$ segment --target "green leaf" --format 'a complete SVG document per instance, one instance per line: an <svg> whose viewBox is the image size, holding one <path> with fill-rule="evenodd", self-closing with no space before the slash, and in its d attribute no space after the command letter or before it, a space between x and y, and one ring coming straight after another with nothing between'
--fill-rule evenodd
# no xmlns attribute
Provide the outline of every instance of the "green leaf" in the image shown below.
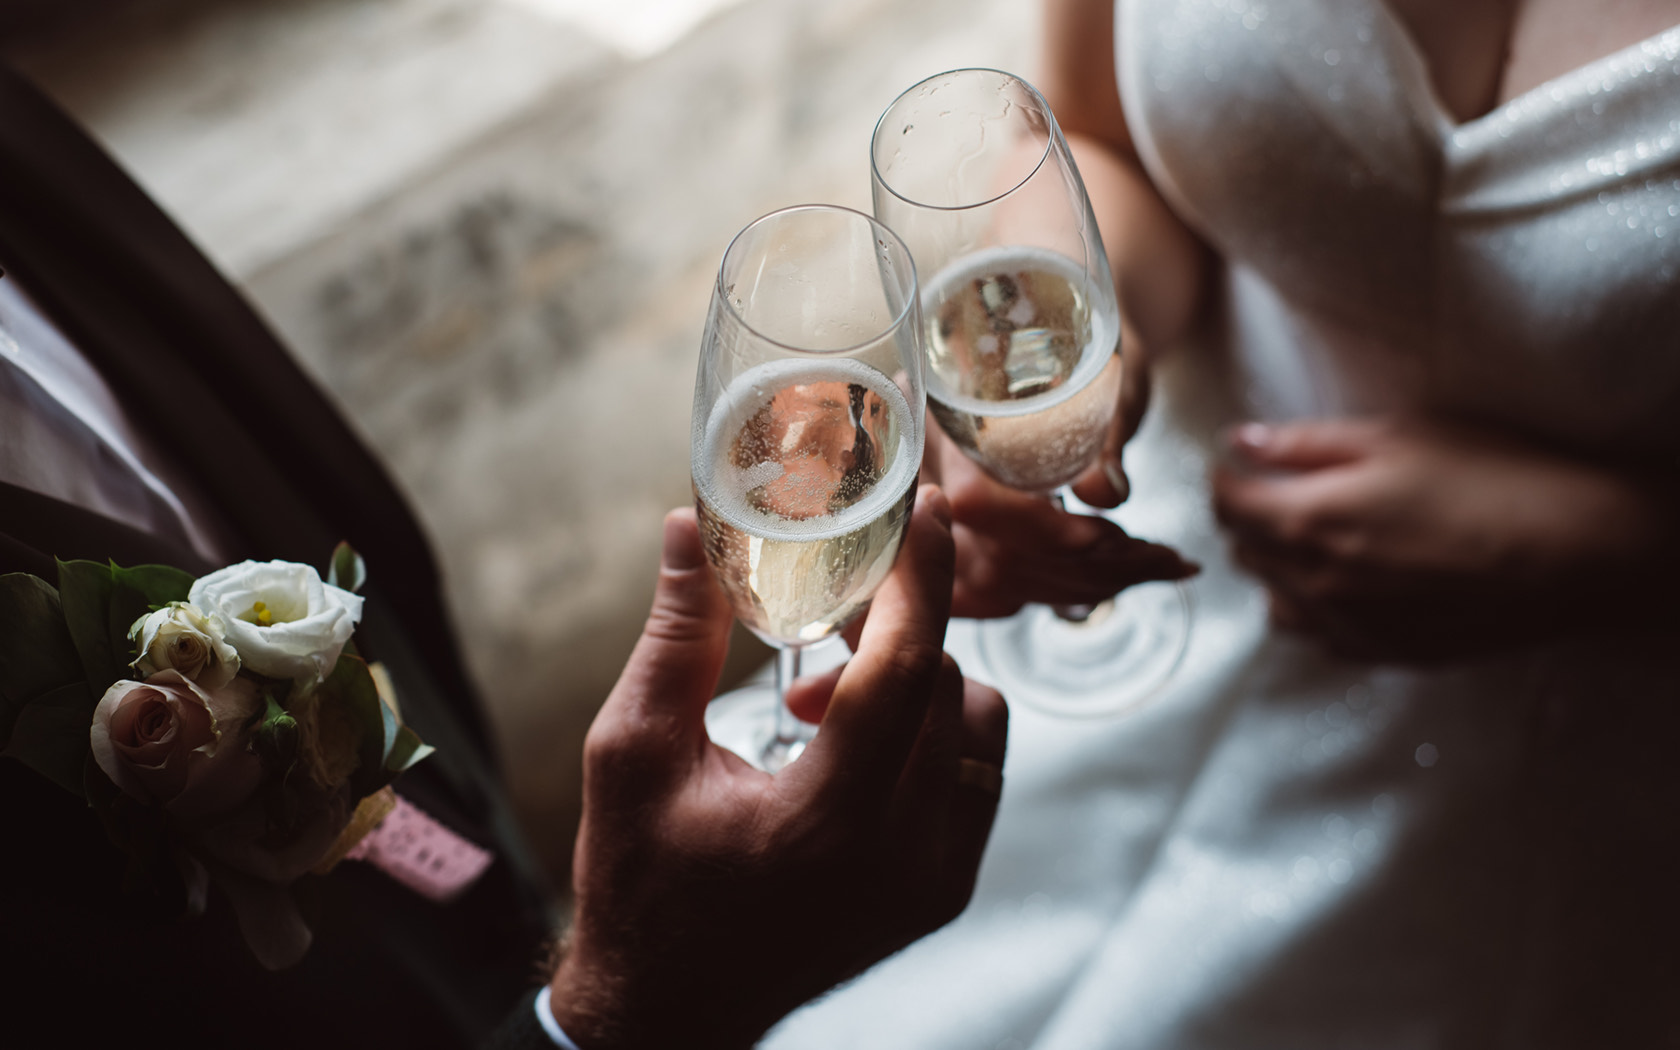
<svg viewBox="0 0 1680 1050"><path fill-rule="evenodd" d="M57 591L41 579L27 574L0 575L0 750L7 747L19 714L27 707L65 688L80 688L83 716L83 744L97 698L88 688L80 658L67 629Z"/></svg>
<svg viewBox="0 0 1680 1050"><path fill-rule="evenodd" d="M178 601L186 602L195 578L185 571L163 565L142 565L126 569L111 565L114 582L119 586L138 592L148 608L159 608Z"/></svg>
<svg viewBox="0 0 1680 1050"><path fill-rule="evenodd" d="M110 566L94 562L78 560L58 563L58 589L64 620L82 665L85 678L96 694L101 693L112 683L127 677L128 650L127 625L113 638L111 627L112 598L115 586Z"/></svg>
<svg viewBox="0 0 1680 1050"><path fill-rule="evenodd" d="M186 598L194 577L166 566L148 565L126 570L113 564L80 561L59 562L59 590L66 623L90 685L100 694L113 682L132 677L130 662L136 657L129 635L134 622L155 607Z"/></svg>
<svg viewBox="0 0 1680 1050"><path fill-rule="evenodd" d="M194 580L190 574L165 566L147 565L125 570L113 563L108 566L113 581L107 622L113 648L120 656L123 666L120 677L132 677L130 662L139 657L130 634L134 623L154 609L174 601L184 601Z"/></svg>
<svg viewBox="0 0 1680 1050"><path fill-rule="evenodd" d="M358 658L341 655L333 670L321 687L325 693L322 701L342 704L358 735L358 766L350 781L352 792L359 798L372 793L390 780L384 769L384 760L394 741L398 728L395 718L378 696L377 688L365 662Z"/></svg>
<svg viewBox="0 0 1680 1050"><path fill-rule="evenodd" d="M17 759L74 794L83 795L84 769L90 750L91 709L85 684L79 680L37 698L17 714L4 750L0 753Z"/></svg>
<svg viewBox="0 0 1680 1050"><path fill-rule="evenodd" d="M364 585L366 578L366 570L364 560L347 542L341 541L333 551L326 582L351 592L357 592Z"/></svg>
<svg viewBox="0 0 1680 1050"><path fill-rule="evenodd" d="M434 752L435 748L423 743L417 735L407 726L401 726L397 732L395 743L386 756L384 768L392 777L408 769Z"/></svg>
<svg viewBox="0 0 1680 1050"><path fill-rule="evenodd" d="M152 606L143 593L120 582L115 575L117 571L113 565L113 584L107 609L107 628L110 646L120 665L115 680L125 678L137 678L138 674L132 667L132 662L138 658L138 638L130 637L134 623L152 611Z"/></svg>
<svg viewBox="0 0 1680 1050"><path fill-rule="evenodd" d="M381 732L379 758L379 764L383 765L385 760L394 748L402 726L398 720L395 711L380 698ZM375 695L378 700L377 689Z"/></svg>
<svg viewBox="0 0 1680 1050"><path fill-rule="evenodd" d="M251 731L252 747L270 769L283 773L291 768L296 759L298 740L298 723L274 697L272 693L264 693L266 705L258 723Z"/></svg>

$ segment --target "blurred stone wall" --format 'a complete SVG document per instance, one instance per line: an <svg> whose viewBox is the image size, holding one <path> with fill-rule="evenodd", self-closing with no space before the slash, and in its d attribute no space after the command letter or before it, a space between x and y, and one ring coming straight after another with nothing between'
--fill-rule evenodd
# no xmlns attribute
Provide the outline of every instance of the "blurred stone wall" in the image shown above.
<svg viewBox="0 0 1680 1050"><path fill-rule="evenodd" d="M500 734L516 802L546 861L563 874L577 817L581 736L629 652L652 592L662 512L689 501L687 446L692 376L711 283L728 238L756 215L783 205L823 200L869 208L867 147L875 117L904 86L941 69L978 64L1034 73L1037 4L1013 0L712 0L721 10L657 55L634 56L526 0L185 0L141 4L10 48L10 58L89 124L250 296L393 469L441 553L456 623ZM738 644L732 676L764 660L764 649Z"/></svg>

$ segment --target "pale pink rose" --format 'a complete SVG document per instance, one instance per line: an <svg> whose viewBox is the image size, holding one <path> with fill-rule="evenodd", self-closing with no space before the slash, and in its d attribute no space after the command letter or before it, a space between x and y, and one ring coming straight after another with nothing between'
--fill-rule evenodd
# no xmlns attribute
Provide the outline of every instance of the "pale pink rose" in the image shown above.
<svg viewBox="0 0 1680 1050"><path fill-rule="evenodd" d="M247 749L243 728L261 708L254 684L247 678L234 678L220 688L208 692L174 669L153 674L146 682L121 681L110 687L96 707L89 738L95 762L125 794L147 803L160 805L179 820L190 821L235 809L251 797L263 780L262 760Z"/></svg>

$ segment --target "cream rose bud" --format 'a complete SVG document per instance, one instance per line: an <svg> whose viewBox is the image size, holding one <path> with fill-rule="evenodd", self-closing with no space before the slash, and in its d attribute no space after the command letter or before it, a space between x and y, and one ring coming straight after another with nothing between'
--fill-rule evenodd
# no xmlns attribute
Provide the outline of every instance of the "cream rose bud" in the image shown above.
<svg viewBox="0 0 1680 1050"><path fill-rule="evenodd" d="M361 616L363 598L323 582L316 570L300 563L246 561L199 578L189 591L189 603L222 620L227 640L237 651L245 667L259 675L290 679L320 679L330 673Z"/></svg>
<svg viewBox="0 0 1680 1050"><path fill-rule="evenodd" d="M128 637L136 640L140 657L131 664L144 675L174 669L206 690L215 690L233 678L240 668L239 654L224 641L225 633L220 616L206 614L194 605L184 602L174 602L136 621Z"/></svg>
<svg viewBox="0 0 1680 1050"><path fill-rule="evenodd" d="M146 682L122 681L110 686L96 708L90 733L90 747L96 763L122 792L147 803L162 805L175 817L186 820L235 810L251 797L263 780L262 760L247 749L243 729L260 708L255 682L236 677L217 690L207 691L174 669L153 674Z"/></svg>

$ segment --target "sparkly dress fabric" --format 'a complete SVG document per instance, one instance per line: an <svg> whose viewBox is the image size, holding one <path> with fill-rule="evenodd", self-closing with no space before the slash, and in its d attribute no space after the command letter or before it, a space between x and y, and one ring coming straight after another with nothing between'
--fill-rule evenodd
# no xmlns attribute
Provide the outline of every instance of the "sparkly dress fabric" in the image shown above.
<svg viewBox="0 0 1680 1050"><path fill-rule="evenodd" d="M957 922L787 1020L765 1042L774 1049L1059 1050L1114 1048L1673 1046L1676 924L1680 640L1658 632L1538 648L1474 662L1423 669L1342 661L1268 627L1263 590L1231 565L1209 511L1206 477L1220 427L1239 418L1289 419L1410 410L1452 412L1535 442L1675 468L1680 449L1680 29L1671 30L1539 86L1477 119L1457 125L1437 102L1419 51L1381 0L1120 0L1116 56L1128 120L1149 173L1169 202L1224 258L1219 334L1165 362L1150 420L1127 454L1134 495L1117 520L1202 562L1190 653L1168 688L1139 711L1113 720L1071 721L1014 708L1004 799L972 907ZM970 672L983 677L972 623L955 623L947 645Z"/></svg>

